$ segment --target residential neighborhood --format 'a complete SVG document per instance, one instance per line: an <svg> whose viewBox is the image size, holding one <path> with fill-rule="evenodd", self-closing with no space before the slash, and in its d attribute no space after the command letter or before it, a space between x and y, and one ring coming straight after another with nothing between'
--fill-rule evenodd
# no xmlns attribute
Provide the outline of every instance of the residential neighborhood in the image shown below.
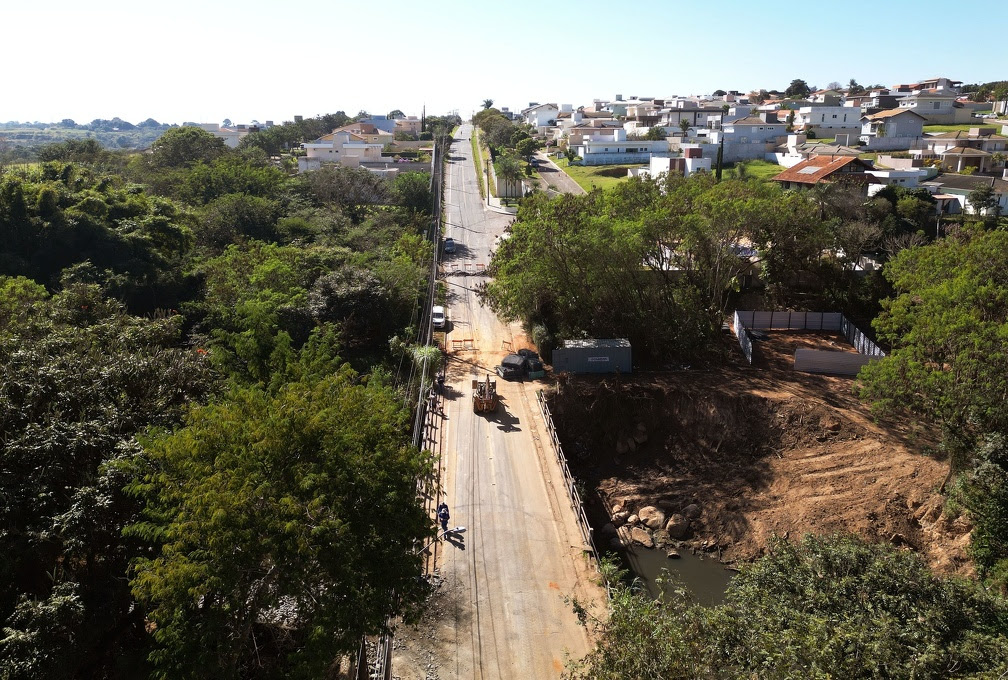
<svg viewBox="0 0 1008 680"><path fill-rule="evenodd" d="M762 96L756 92L720 91L712 95L660 97L616 94L610 99L596 97L584 102L534 102L506 116L525 124L530 133L554 158L570 157L570 167L626 166L626 175L642 177L674 172L686 175L752 163L780 165L780 172L769 176L787 188L798 189L823 182L856 181L868 197L888 185L922 187L939 196L956 195L942 187L976 185L986 181L1001 205L1006 199L1008 122L996 119L1002 102L973 102L960 80L942 76L884 87L831 87L792 96ZM975 210L966 199L939 202L946 215ZM311 158L317 153L307 146Z"/></svg>

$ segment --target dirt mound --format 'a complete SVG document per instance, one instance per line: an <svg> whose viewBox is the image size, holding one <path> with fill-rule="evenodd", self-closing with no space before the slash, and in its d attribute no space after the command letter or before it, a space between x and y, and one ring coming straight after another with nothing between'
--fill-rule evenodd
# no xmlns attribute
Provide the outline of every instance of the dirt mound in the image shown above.
<svg viewBox="0 0 1008 680"><path fill-rule="evenodd" d="M940 572L968 573L968 524L943 517L939 487L946 471L945 464L921 453L923 444L876 425L862 406L850 395L850 381L788 373L783 376L731 370L658 374L646 377L568 380L551 400L554 418L574 472L594 494L588 512L601 527L615 503L631 509L653 504L676 512L694 503L701 508L690 539L694 546L718 550L726 561L748 559L760 554L773 535L852 533L919 551Z"/></svg>

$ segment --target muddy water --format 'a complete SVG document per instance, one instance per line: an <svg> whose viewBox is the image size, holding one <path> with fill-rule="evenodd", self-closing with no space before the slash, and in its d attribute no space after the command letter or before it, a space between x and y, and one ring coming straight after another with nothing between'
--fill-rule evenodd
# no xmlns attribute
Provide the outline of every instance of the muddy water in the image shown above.
<svg viewBox="0 0 1008 680"><path fill-rule="evenodd" d="M703 557L694 554L687 549L680 550L681 559L669 559L664 550L644 548L633 544L621 552L625 566L643 582L652 596L658 597L663 586L670 597L679 583L688 591L695 602L705 605L719 605L724 599L724 594L733 573L712 557ZM663 576L662 569L666 569L671 578L668 583L660 584L656 582Z"/></svg>

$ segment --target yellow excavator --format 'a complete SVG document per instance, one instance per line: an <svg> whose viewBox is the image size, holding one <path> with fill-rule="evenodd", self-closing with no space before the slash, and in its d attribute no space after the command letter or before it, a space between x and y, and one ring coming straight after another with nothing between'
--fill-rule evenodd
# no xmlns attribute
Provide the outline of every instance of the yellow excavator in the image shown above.
<svg viewBox="0 0 1008 680"><path fill-rule="evenodd" d="M491 380L488 373L485 380L472 379L473 399L473 404L474 412L478 413L495 411L497 407L498 399L496 388L496 380Z"/></svg>

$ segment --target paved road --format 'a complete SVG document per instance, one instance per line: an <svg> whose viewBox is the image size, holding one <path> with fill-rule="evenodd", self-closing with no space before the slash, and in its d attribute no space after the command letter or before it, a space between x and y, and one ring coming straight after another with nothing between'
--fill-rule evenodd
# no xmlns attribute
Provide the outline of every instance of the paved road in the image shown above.
<svg viewBox="0 0 1008 680"><path fill-rule="evenodd" d="M448 604L433 614L436 631L429 657L439 678L508 679L559 678L566 653L578 658L588 651L588 639L563 596L598 597L560 474L534 398L535 383L497 381L503 402L490 418L472 413L471 379L485 376L504 354L502 341L513 342L515 348L527 345L518 325L504 325L480 303L473 289L484 277L458 273L445 275L449 289L448 340L472 338L476 350L454 351L449 363L441 433L444 490L452 515L450 524L467 526L463 539L438 544L437 563ZM513 217L486 210L474 177L468 126L463 126L451 148L445 195L446 213L445 235L455 238L459 251L446 260L445 267L486 264L495 240ZM404 678L424 677L425 668L418 673L398 664L393 672Z"/></svg>
<svg viewBox="0 0 1008 680"><path fill-rule="evenodd" d="M549 188L559 193L585 194L587 192L556 165L545 152L538 152L535 157L540 161L539 170L539 174Z"/></svg>

